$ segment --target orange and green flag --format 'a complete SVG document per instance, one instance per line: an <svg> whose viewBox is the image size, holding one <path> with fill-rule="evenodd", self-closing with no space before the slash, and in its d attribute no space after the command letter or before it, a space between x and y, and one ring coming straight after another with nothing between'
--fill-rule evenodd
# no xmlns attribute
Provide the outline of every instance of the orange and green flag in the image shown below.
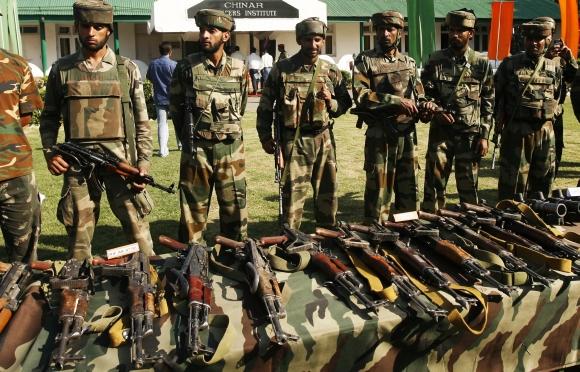
<svg viewBox="0 0 580 372"><path fill-rule="evenodd" d="M491 60L502 60L509 55L511 43L513 22L514 6L514 1L495 1L491 4L492 8L492 13L488 51L488 58Z"/></svg>
<svg viewBox="0 0 580 372"><path fill-rule="evenodd" d="M422 65L427 62L428 57L435 49L435 23L434 0L407 0L407 12L409 36L409 44L407 47L407 51L410 56L415 59L418 65Z"/></svg>

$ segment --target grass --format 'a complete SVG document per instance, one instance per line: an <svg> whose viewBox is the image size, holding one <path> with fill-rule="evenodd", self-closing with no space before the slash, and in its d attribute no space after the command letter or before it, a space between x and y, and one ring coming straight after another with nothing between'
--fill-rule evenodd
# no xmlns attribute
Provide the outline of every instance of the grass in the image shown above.
<svg viewBox="0 0 580 372"><path fill-rule="evenodd" d="M249 235L255 237L277 234L277 186L274 182L273 158L265 155L260 146L255 129L256 114L252 112L246 115L243 122L247 170L249 221ZM355 117L348 114L336 120L334 130L337 146L339 186L339 219L353 222L363 220L363 207L364 173L362 169L363 162L364 130L355 129ZM43 206L43 223L38 252L41 259L66 259L66 232L55 216L62 185L62 178L53 176L48 172L41 150L38 128L33 126L26 131L34 150L34 166L40 190L46 197ZM565 103L565 148L560 173L555 182L555 187L575 187L580 174L577 164L580 160L580 127L572 112L571 104ZM170 195L153 188L149 188L156 205L149 219L154 242L160 234L176 237L178 228L179 212L178 195ZM110 248L127 243L116 219L112 214L105 197L102 201L100 220L93 241L93 254L99 254ZM152 174L161 185L178 181L180 152L176 150L174 135L171 131L169 144L172 151L167 158L153 157ZM495 203L497 186L498 168L490 170L491 154L482 160L479 184L481 197ZM418 125L420 171L419 176L419 188L422 193L424 174L424 167L428 125ZM214 195L209 216L208 233L211 242L219 229L217 203ZM308 200L302 228L309 233L314 227L311 200ZM448 185L449 203L458 202L453 174ZM154 136L156 143L156 123L152 121ZM156 247L157 252L167 252L163 247ZM0 246L4 245L4 239L0 237Z"/></svg>

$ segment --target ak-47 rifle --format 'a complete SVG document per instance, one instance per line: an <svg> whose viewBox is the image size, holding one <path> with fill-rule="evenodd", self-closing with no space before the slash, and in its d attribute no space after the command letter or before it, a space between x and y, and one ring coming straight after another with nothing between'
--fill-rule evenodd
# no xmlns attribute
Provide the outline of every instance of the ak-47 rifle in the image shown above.
<svg viewBox="0 0 580 372"><path fill-rule="evenodd" d="M112 261L93 259L93 265L95 270L99 269L102 276L123 277L128 277L128 289L130 293L131 302L130 307L131 327L129 337L131 341L131 358L135 368L142 368L145 363L153 363L159 360L160 357L153 354L146 355L143 349L143 338L149 336L153 335L153 320L155 312L155 290L154 286L151 282L150 262L148 256L142 252L133 253L131 260L121 265L109 265L113 262L117 263L118 261Z"/></svg>
<svg viewBox="0 0 580 372"><path fill-rule="evenodd" d="M367 265L383 280L388 284L392 283L396 288L399 294L408 302L410 307L419 312L423 312L437 321L447 315L447 311L436 306L430 302L424 302L419 299L421 293L395 264L390 261L384 256L377 253L368 248L361 248L359 258ZM398 233L375 224L368 226L341 223L341 228L349 231L350 235L354 237L356 233L362 233L369 237L369 242L376 247L387 242L392 242L398 239Z"/></svg>
<svg viewBox="0 0 580 372"><path fill-rule="evenodd" d="M140 175L139 169L120 159L112 153L107 154L95 151L84 147L73 142L66 142L52 146L52 149L55 153L61 155L67 160L75 163L85 172L90 176L95 168L100 168L109 172L117 174L125 178L130 182L141 183L157 188L168 193L175 193L174 184L167 187L156 183L151 175Z"/></svg>
<svg viewBox="0 0 580 372"><path fill-rule="evenodd" d="M274 154L275 168L275 181L278 185L278 222L281 227L283 223L283 190L284 186L282 181L284 170L284 160L282 140L282 130L283 124L280 119L280 113L276 110L275 114L274 127L274 132L275 150Z"/></svg>
<svg viewBox="0 0 580 372"><path fill-rule="evenodd" d="M161 244L178 252L178 258L181 262L181 266L180 270L173 268L170 270L175 279L175 283L171 283L175 293L180 295L181 298L188 300L188 309L187 330L186 335L182 335L180 341L183 345L183 350L187 350L193 356L201 354L209 355L213 354L214 350L201 342L198 332L209 327L208 316L211 309L212 286L212 282L209 276L209 251L207 247L196 243L184 244L161 234L159 241Z"/></svg>
<svg viewBox="0 0 580 372"><path fill-rule="evenodd" d="M246 271L250 292L260 297L264 305L268 315L269 320L274 330L274 342L279 345L283 345L290 341L297 341L300 337L288 333L283 330L281 325L280 320L286 317L286 312L282 304L280 287L275 275L269 264L264 252L259 248L255 240L249 238L244 242L239 242L220 236L216 236L215 242L223 246L233 249L237 258L243 261Z"/></svg>
<svg viewBox="0 0 580 372"><path fill-rule="evenodd" d="M350 114L358 116L356 127L360 129L364 122L370 123L375 122L382 122L410 116L407 114L398 112L392 113L382 106L378 105L371 108L354 107L350 110ZM416 123L426 109L425 104L427 102L420 102L418 105L418 113L410 118ZM451 110L438 106L434 109L433 113L444 112L454 112Z"/></svg>
<svg viewBox="0 0 580 372"><path fill-rule="evenodd" d="M440 209L437 215L424 212L419 212L419 218L441 225L444 224L451 226L464 238L470 241L479 248L493 253L500 257L508 270L519 271L523 271L527 273L529 278L538 282L545 286L549 286L551 281L530 269L524 261L514 255L502 246L472 229L470 223L473 223L463 213Z"/></svg>
<svg viewBox="0 0 580 372"><path fill-rule="evenodd" d="M57 275L49 280L52 291L60 291L59 318L60 330L56 338L58 345L53 354L52 359L58 369L62 369L69 363L75 363L86 359L86 355L75 355L70 353L69 348L69 341L80 338L85 331L84 325L87 314L89 302L89 295L93 293L93 271L86 260L82 261L73 258L68 260Z"/></svg>
<svg viewBox="0 0 580 372"><path fill-rule="evenodd" d="M28 287L32 281L33 277L33 270L46 271L52 267L52 262L48 261L39 261L28 264L17 262L9 264L0 262L0 272L4 273L0 282L0 334L2 332L14 314L18 309L22 301Z"/></svg>
<svg viewBox="0 0 580 372"><path fill-rule="evenodd" d="M490 284L506 294L510 296L514 289L512 287L502 284L492 277L490 271L481 266L470 254L455 244L451 241L441 238L438 229L432 229L422 224L418 220L401 223L385 221L383 225L389 228L400 232L411 238L418 239L429 247L437 254L441 256L463 269L463 272L473 278L482 280ZM441 229L444 226L438 225Z"/></svg>
<svg viewBox="0 0 580 372"><path fill-rule="evenodd" d="M265 246L276 244L287 254L305 251L310 254L313 266L323 272L330 278L328 283L332 286L345 301L350 302L350 296L355 296L363 306L364 310L370 310L376 313L377 307L382 304L370 298L364 291L363 285L346 265L336 257L332 256L322 248L321 243L312 237L298 230L290 228L288 224L283 224L283 235L279 236L265 237L260 239L261 244Z"/></svg>

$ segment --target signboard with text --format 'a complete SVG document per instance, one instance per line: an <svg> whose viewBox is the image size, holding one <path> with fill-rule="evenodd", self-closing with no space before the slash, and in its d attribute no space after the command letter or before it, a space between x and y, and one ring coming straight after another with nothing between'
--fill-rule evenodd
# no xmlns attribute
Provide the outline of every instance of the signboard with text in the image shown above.
<svg viewBox="0 0 580 372"><path fill-rule="evenodd" d="M187 10L188 18L193 18L198 11L202 9L212 9L221 10L232 17L239 18L299 18L299 13L298 9L280 0L233 0L229 1L221 0L205 0Z"/></svg>

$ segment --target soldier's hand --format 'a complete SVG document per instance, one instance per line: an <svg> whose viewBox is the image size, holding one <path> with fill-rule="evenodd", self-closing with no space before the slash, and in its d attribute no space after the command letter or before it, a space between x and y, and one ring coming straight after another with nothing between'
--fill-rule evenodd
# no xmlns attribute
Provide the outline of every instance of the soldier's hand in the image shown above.
<svg viewBox="0 0 580 372"><path fill-rule="evenodd" d="M489 146L488 145L488 141L489 140L481 138L483 139L479 139L477 144L476 145L476 154L480 156L480 157L484 157L487 155Z"/></svg>
<svg viewBox="0 0 580 372"><path fill-rule="evenodd" d="M572 51L571 50L568 46L564 45L560 50L559 52L559 56L567 62L570 62L573 57Z"/></svg>
<svg viewBox="0 0 580 372"><path fill-rule="evenodd" d="M47 165L48 169L52 175L57 175L57 176L65 173L69 168L70 167L68 163L63 159L61 155L55 155L48 160L47 161Z"/></svg>
<svg viewBox="0 0 580 372"><path fill-rule="evenodd" d="M261 143L263 150L268 154L275 154L276 144L274 140L275 139L270 138L269 139Z"/></svg>
<svg viewBox="0 0 580 372"><path fill-rule="evenodd" d="M332 95L330 91L327 87L326 85L323 85L320 91L317 92L316 97L319 99L324 99L328 106L330 103L332 99Z"/></svg>
<svg viewBox="0 0 580 372"><path fill-rule="evenodd" d="M416 105L414 100L409 99L405 98L401 98L400 101L401 106L405 114L410 115L408 116L413 116L418 114L418 110L417 105Z"/></svg>
<svg viewBox="0 0 580 372"><path fill-rule="evenodd" d="M139 193L143 191L147 185L143 183L133 182L132 181L131 187L134 192ZM147 175L147 170L143 168L138 168L139 170L139 176L142 177L143 177Z"/></svg>
<svg viewBox="0 0 580 372"><path fill-rule="evenodd" d="M449 125L454 123L455 121L453 115L447 112L441 111L443 112L438 112L435 117L438 122L439 123L445 125Z"/></svg>
<svg viewBox="0 0 580 372"><path fill-rule="evenodd" d="M430 122L433 119L436 108L437 110L437 106L434 102L428 101L424 102L420 105L419 116L420 120L424 123Z"/></svg>

